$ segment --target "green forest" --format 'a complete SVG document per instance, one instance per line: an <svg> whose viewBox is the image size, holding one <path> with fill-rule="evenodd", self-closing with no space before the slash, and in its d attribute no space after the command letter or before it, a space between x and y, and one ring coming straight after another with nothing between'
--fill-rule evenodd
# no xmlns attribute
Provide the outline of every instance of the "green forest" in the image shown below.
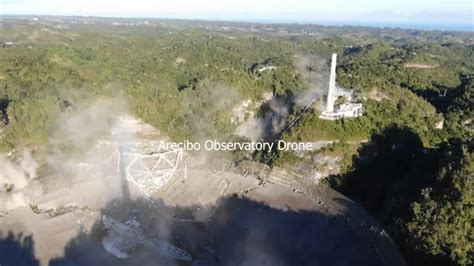
<svg viewBox="0 0 474 266"><path fill-rule="evenodd" d="M33 147L39 152L47 150L61 115L76 112L98 98L124 101L131 114L154 126L173 140L213 138L231 139L237 126L230 119L233 107L244 101L263 102L267 93L285 99L312 89L325 90L327 85L308 82L298 66L298 58L319 58L328 71L330 54L338 52L337 85L352 90L364 107L364 114L361 118L330 121L319 119L318 101L294 126L284 132L280 138L291 141L337 140L330 149L345 158L341 173L327 177L326 181L332 187L358 202L377 219L394 239L409 265L472 265L474 261L474 191L474 155L473 151L474 121L474 35L470 33L365 28L361 27L333 27L286 25L274 25L271 31L265 25L230 24L220 27L215 24L204 25L188 22L156 21L151 25L114 25L106 20L88 24L72 18L68 21L45 20L41 23L31 24L26 20L3 19L0 31L0 109L3 117L0 123L0 151L5 152L25 146ZM293 154L276 152L272 161L264 160L271 165L287 165L299 160ZM290 110L288 120L294 119L304 107L295 105ZM348 148L346 143L356 143L355 148ZM123 23L137 23L132 19ZM319 34L303 34L309 31Z"/></svg>

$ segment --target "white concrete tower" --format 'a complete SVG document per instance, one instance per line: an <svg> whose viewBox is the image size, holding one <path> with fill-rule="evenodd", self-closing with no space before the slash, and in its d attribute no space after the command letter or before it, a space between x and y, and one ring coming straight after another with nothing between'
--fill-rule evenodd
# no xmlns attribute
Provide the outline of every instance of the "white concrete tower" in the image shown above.
<svg viewBox="0 0 474 266"><path fill-rule="evenodd" d="M337 54L333 52L332 56L331 67L330 73L329 86L327 98L327 102L326 111L329 112L333 112L334 110L334 99L336 91L336 66Z"/></svg>

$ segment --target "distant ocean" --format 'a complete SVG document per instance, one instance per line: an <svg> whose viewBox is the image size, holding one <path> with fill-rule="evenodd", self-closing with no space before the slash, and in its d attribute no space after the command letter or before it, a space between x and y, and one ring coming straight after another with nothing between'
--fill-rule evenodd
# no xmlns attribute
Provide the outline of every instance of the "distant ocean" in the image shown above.
<svg viewBox="0 0 474 266"><path fill-rule="evenodd" d="M329 26L353 26L385 28L413 29L418 30L432 30L451 31L474 32L474 24L445 24L423 23L409 22L405 23L403 22L399 23L395 22L379 22L357 21L335 21L313 20L309 20L303 19L299 20L285 19L267 19L235 18L229 17L225 18L207 17L202 18L193 18L196 19L200 19L214 21L243 22L270 24L286 24L291 23L302 24L311 24ZM183 18L186 19L194 19L192 18Z"/></svg>
<svg viewBox="0 0 474 266"><path fill-rule="evenodd" d="M363 23L365 24L359 26L385 27L394 28L410 29L429 30L434 30L455 31L460 31L473 32L474 28L472 24L456 25L458 24L426 24L406 23ZM357 25L356 23L353 24Z"/></svg>
<svg viewBox="0 0 474 266"><path fill-rule="evenodd" d="M358 26L367 27L388 28L392 28L426 30L456 31L470 32L474 32L474 24L439 24L405 23L394 23L372 22L343 21L337 22L339 21L317 21L303 20L299 21L281 20L253 20L248 22L267 23L288 23L309 24L313 24L329 26Z"/></svg>

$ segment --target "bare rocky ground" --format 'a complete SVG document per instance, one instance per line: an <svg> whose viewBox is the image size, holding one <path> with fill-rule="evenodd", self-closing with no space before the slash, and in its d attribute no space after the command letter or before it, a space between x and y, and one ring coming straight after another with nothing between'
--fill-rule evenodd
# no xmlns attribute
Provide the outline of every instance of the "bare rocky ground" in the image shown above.
<svg viewBox="0 0 474 266"><path fill-rule="evenodd" d="M34 202L43 207L43 213L36 214L28 207L18 209L1 218L2 230L33 236L36 256L43 265L50 263L56 265L133 265L144 262L160 262L160 257L143 250L138 250L130 259L120 260L105 252L100 243L100 238L103 231L100 217L103 213L122 220L135 214L144 226L147 235L166 239L189 252L196 258L192 265L250 265L367 265L403 265L402 260L392 242L373 221L350 200L322 185L315 186L307 193L301 190L290 188L292 180L286 184L278 184L278 176L264 182L254 174L207 169L200 164L187 169L187 177L178 176L159 191L149 200L144 200L138 190L126 182L126 193L121 184L105 178L91 178L39 196ZM49 214L48 209L57 211ZM68 211L66 206L72 206Z"/></svg>
<svg viewBox="0 0 474 266"><path fill-rule="evenodd" d="M405 265L397 249L383 229L379 227L367 213L349 199L321 184L316 184L311 179L281 168L270 169L265 165L253 162L245 162L233 167L222 158L212 157L201 159L195 155L185 155L170 180L147 199L138 186L128 181L125 174L126 162L114 142L97 145L92 152L108 155L87 160L79 164L81 168L66 175L57 173L43 176L31 183L26 191L30 196L30 206L17 208L0 218L0 230L3 240L9 234L8 241L27 239L32 250L16 249L14 245L1 245L0 265L225 265ZM100 218L104 214L123 222L133 216L143 225L144 233L147 237L165 240L190 253L194 258L191 263L174 261L163 257L144 247L137 247L129 259L119 259L106 252L100 243L105 230ZM18 258L32 258L25 263Z"/></svg>

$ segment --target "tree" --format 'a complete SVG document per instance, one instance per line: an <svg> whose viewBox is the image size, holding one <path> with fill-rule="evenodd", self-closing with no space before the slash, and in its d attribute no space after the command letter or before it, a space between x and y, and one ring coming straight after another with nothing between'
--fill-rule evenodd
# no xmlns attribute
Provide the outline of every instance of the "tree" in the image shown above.
<svg viewBox="0 0 474 266"><path fill-rule="evenodd" d="M423 190L421 199L412 204L413 218L407 224L408 235L411 236L415 249L419 251L433 255L437 255L448 256L453 263L461 265L472 265L474 262L474 249L473 247L474 235L472 224L474 216L474 196L473 192L474 162L474 155L471 148L466 144L450 144L453 145L447 153L452 160L446 162L439 172L437 181L434 185Z"/></svg>

